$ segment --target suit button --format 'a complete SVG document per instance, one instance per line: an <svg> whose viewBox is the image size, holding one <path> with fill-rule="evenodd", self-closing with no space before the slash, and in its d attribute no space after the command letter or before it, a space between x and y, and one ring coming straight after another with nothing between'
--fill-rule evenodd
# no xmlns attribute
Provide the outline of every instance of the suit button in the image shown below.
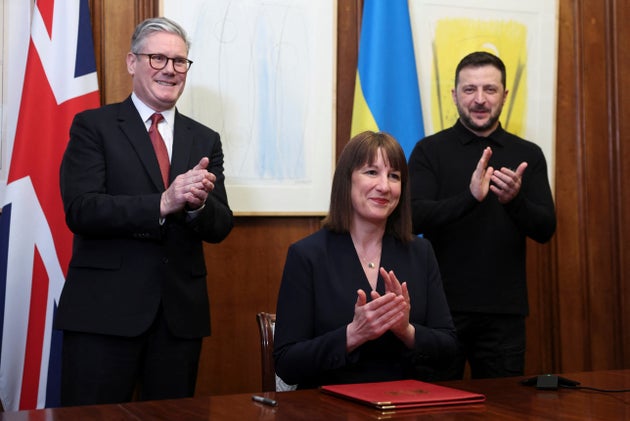
<svg viewBox="0 0 630 421"><path fill-rule="evenodd" d="M165 258L162 259L163 264L168 264L169 260L166 256Z"/></svg>

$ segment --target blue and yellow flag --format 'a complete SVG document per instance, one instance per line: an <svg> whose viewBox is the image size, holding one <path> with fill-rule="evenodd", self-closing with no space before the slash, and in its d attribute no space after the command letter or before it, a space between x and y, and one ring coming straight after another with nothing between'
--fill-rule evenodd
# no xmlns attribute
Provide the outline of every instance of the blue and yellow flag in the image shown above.
<svg viewBox="0 0 630 421"><path fill-rule="evenodd" d="M351 135L353 136L365 130L384 131L394 136L402 146L408 159L414 146L424 135L424 128L408 5L407 0L365 0L364 4L358 58L358 64L352 120Z"/></svg>

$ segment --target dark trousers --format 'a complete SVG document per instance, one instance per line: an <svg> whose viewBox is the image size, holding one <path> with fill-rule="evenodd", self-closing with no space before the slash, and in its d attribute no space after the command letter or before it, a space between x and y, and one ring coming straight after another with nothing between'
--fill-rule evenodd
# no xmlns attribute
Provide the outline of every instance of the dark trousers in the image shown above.
<svg viewBox="0 0 630 421"><path fill-rule="evenodd" d="M457 332L459 343L459 347L457 355L447 374L448 379L463 379L466 361L470 364L471 379L519 376L524 374L525 348L526 344L525 327L525 317L519 315L464 313L453 313L453 319Z"/></svg>
<svg viewBox="0 0 630 421"><path fill-rule="evenodd" d="M202 338L190 339L177 338L171 334L160 310L154 323L148 331L138 337L125 337L66 331L64 331L62 358L61 405L66 406L130 402L137 392L138 400L152 400L173 398L190 397L194 395Z"/></svg>

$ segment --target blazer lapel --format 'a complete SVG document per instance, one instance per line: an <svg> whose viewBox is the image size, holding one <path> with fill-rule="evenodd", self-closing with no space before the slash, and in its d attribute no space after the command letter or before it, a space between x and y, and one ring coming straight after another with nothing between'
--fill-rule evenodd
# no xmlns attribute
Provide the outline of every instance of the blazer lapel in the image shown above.
<svg viewBox="0 0 630 421"><path fill-rule="evenodd" d="M367 278L363 270L362 264L353 244L350 233L334 233L327 231L328 234L326 247L329 255L333 261L336 261L336 270L340 275L340 279L353 285L353 288L359 288L369 292L371 287Z"/></svg>
<svg viewBox="0 0 630 421"><path fill-rule="evenodd" d="M198 163L191 163L190 156L195 134L185 118L176 110L175 117L172 154L171 162L170 181L172 181L178 175L184 173Z"/></svg>
<svg viewBox="0 0 630 421"><path fill-rule="evenodd" d="M164 187L158 162L147 130L138 112L129 96L121 105L118 120L119 126L136 152L140 161L146 170L158 191L163 191Z"/></svg>

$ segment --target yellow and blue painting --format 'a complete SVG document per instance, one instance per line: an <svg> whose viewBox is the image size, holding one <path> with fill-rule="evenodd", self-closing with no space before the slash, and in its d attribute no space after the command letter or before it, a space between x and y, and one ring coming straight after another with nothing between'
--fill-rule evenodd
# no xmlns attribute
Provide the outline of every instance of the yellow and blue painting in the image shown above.
<svg viewBox="0 0 630 421"><path fill-rule="evenodd" d="M452 99L452 91L455 81L455 70L458 63L464 56L473 51L487 51L500 57L506 66L506 88L509 92L500 120L505 129L524 138L527 109L527 28L524 24L511 20L490 20L459 18L444 18L437 21L431 47L433 58L431 80L431 110L429 114L433 131L438 131L453 125L457 119L457 111Z"/></svg>

